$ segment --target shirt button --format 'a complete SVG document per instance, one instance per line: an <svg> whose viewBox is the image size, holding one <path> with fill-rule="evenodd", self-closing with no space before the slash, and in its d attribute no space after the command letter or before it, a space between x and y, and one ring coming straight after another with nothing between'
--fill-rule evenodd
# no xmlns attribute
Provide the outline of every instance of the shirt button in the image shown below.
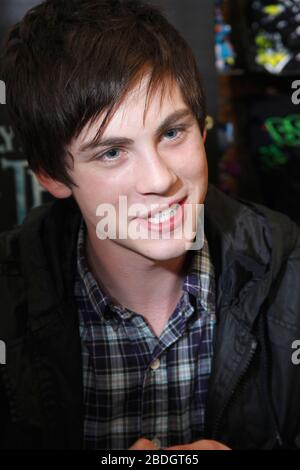
<svg viewBox="0 0 300 470"><path fill-rule="evenodd" d="M129 312L125 311L122 315L124 319L128 319L131 315Z"/></svg>
<svg viewBox="0 0 300 470"><path fill-rule="evenodd" d="M154 360L150 365L151 369L154 370L158 369L160 366L160 360L158 359Z"/></svg>

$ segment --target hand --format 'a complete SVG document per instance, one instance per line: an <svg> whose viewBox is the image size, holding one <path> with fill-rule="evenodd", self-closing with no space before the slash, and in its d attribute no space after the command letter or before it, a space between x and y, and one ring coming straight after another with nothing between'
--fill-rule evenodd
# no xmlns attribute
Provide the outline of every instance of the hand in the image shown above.
<svg viewBox="0 0 300 470"><path fill-rule="evenodd" d="M157 450L157 446L151 441L145 438L141 438L137 440L128 450Z"/></svg>
<svg viewBox="0 0 300 470"><path fill-rule="evenodd" d="M164 448L164 450L231 450L230 448L223 444L217 441L213 440L206 440L202 440L194 441L194 442L190 444L180 445Z"/></svg>
<svg viewBox="0 0 300 470"><path fill-rule="evenodd" d="M231 450L230 448L223 444L217 441L211 440L199 440L189 444L179 445L163 448L163 450ZM149 440L144 438L139 438L128 450L157 450L156 446L153 442Z"/></svg>

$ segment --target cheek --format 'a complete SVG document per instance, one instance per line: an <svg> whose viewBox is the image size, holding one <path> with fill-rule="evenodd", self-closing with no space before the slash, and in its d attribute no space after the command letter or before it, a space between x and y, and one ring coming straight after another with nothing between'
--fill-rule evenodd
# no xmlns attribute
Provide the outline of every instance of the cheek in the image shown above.
<svg viewBox="0 0 300 470"><path fill-rule="evenodd" d="M119 201L119 195L128 195L128 178L124 178L124 175L120 176L113 176L106 171L106 172L92 165L88 170L84 169L78 170L76 174L76 180L75 180L79 187L74 189L74 195L77 200L81 202L81 206L83 206L90 211L102 203L108 203L118 207Z"/></svg>
<svg viewBox="0 0 300 470"><path fill-rule="evenodd" d="M184 176L192 180L204 179L208 177L208 173L207 160L205 149L202 143L198 141L191 142L184 150L184 154L183 159L184 163L181 167Z"/></svg>
<svg viewBox="0 0 300 470"><path fill-rule="evenodd" d="M102 202L104 197L108 195L107 189L105 185L105 181L97 175L96 171L88 171L85 169L78 168L76 172L74 172L73 178L78 187L73 188L73 194L77 202L80 207L82 212L86 213L94 214L97 206Z"/></svg>

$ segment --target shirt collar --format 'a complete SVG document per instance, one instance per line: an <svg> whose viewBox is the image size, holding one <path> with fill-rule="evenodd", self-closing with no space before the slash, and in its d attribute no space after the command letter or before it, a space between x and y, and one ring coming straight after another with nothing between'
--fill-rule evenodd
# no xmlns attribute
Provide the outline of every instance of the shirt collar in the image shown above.
<svg viewBox="0 0 300 470"><path fill-rule="evenodd" d="M208 243L204 235L204 243L202 249L192 250L188 251L184 270L186 274L183 283L183 290L187 292L198 302L199 302L204 310L209 311L210 307L215 301L215 276L214 269L210 255ZM122 311L123 307L115 302L98 284L90 270L87 263L85 247L86 247L86 225L82 217L78 234L77 247L77 269L79 277L84 284L88 295L94 305L98 311L108 307Z"/></svg>

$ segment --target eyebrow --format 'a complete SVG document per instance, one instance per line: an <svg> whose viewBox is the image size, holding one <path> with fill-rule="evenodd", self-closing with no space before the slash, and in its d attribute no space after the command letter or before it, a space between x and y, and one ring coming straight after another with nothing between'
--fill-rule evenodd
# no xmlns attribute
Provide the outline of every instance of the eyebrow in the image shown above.
<svg viewBox="0 0 300 470"><path fill-rule="evenodd" d="M99 147L117 146L124 145L128 145L133 144L134 140L124 137L116 137L112 136L105 139L98 140L89 142L85 144L79 148L79 152L84 152L88 150L92 150ZM175 123L180 119L190 116L193 117L192 113L189 108L184 108L178 110L167 116L155 131L155 135L158 136L167 128Z"/></svg>

